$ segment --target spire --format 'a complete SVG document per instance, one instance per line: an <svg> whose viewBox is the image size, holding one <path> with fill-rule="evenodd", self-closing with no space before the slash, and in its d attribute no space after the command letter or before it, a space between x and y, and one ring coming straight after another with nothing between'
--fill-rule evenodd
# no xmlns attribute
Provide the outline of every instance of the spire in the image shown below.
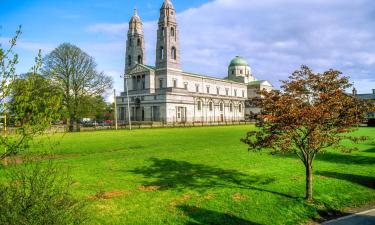
<svg viewBox="0 0 375 225"><path fill-rule="evenodd" d="M170 0L165 0L162 6L162 8L174 8L173 5Z"/></svg>
<svg viewBox="0 0 375 225"><path fill-rule="evenodd" d="M136 6L134 9L134 16L138 16L138 12Z"/></svg>

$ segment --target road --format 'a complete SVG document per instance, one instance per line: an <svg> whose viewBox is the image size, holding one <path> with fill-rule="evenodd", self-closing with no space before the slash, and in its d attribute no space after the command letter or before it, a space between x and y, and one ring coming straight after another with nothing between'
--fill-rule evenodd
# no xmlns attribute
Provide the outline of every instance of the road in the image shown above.
<svg viewBox="0 0 375 225"><path fill-rule="evenodd" d="M342 217L337 219L324 222L322 225L375 225L375 209L371 209L366 211L353 214L348 216Z"/></svg>

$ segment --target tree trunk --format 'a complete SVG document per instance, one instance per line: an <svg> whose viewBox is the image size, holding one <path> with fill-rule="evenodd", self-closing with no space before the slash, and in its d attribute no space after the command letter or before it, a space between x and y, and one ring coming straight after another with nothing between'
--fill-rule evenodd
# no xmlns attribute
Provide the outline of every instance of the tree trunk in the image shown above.
<svg viewBox="0 0 375 225"><path fill-rule="evenodd" d="M73 132L74 130L74 120L75 119L71 118L69 120L69 132Z"/></svg>
<svg viewBox="0 0 375 225"><path fill-rule="evenodd" d="M311 165L308 163L305 164L306 174L306 195L305 197L308 202L311 202L313 199L313 195L312 188L313 184L312 169L312 165Z"/></svg>

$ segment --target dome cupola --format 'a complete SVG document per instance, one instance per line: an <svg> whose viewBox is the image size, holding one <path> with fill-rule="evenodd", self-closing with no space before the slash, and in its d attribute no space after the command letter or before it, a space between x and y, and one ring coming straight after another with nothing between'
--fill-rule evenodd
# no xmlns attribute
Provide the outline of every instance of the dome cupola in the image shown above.
<svg viewBox="0 0 375 225"><path fill-rule="evenodd" d="M228 70L228 79L239 82L246 83L250 82L255 80L256 79L252 76L252 72L250 67L248 63L244 58L240 56L237 56L233 59L232 59L229 65Z"/></svg>

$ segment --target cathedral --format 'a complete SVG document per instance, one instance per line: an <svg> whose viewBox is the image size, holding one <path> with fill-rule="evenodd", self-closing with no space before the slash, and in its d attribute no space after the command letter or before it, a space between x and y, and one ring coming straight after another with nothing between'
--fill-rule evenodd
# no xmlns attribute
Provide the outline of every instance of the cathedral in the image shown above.
<svg viewBox="0 0 375 225"><path fill-rule="evenodd" d="M248 63L244 58L237 56L231 61L228 67L228 76L222 79L183 71L181 67L180 56L180 40L178 24L176 18L176 12L170 0L165 0L160 10L160 17L158 23L155 66L146 65L146 50L142 22L136 10L129 23L126 45L124 91L116 99L118 107L118 118L121 123L127 123L129 116L132 121L141 122L154 122L177 123L243 121L251 112L255 113L260 110L252 107L250 99L257 96L257 92L262 89L272 90L272 85L268 81L256 79L253 75Z"/></svg>

